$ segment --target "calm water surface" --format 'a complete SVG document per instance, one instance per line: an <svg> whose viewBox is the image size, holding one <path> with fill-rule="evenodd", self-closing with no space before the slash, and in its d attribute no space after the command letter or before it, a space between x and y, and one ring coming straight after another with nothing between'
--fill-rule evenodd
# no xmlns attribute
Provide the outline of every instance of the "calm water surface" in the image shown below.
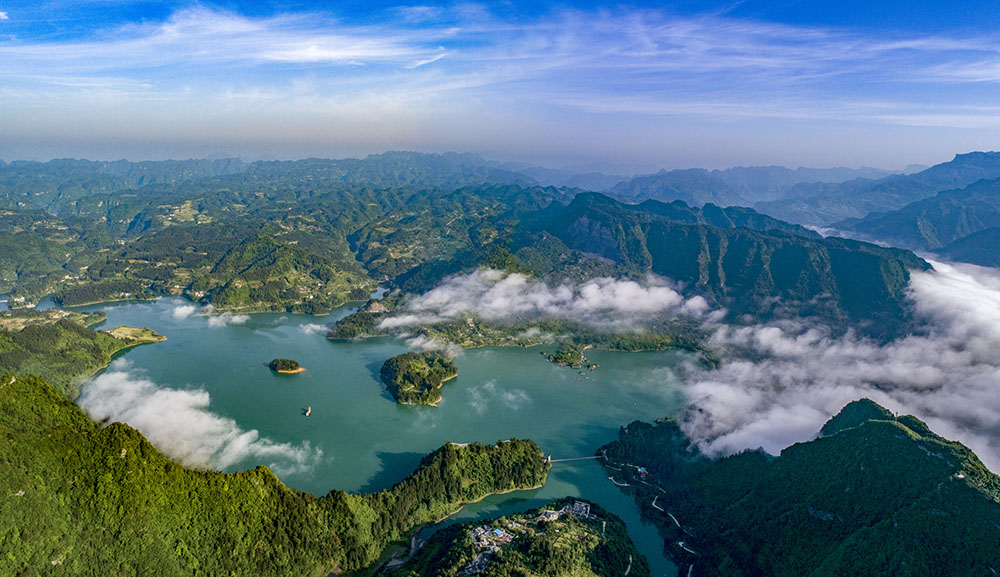
<svg viewBox="0 0 1000 577"><path fill-rule="evenodd" d="M353 310L345 307L326 317L256 313L240 324L223 324L192 312L191 304L175 297L154 302L96 305L77 310L102 310L109 316L105 326L127 325L148 327L168 337L168 341L131 350L124 355L134 370L162 387L206 390L210 395L210 411L234 420L244 429L255 429L272 441L300 446L305 441L323 454L310 470L281 477L290 486L321 495L333 488L366 492L390 487L415 469L421 457L448 441L492 443L513 437L532 439L555 458L590 456L599 446L614 439L620 426L637 419L648 420L674 414L681 401L672 368L685 356L679 352L617 353L590 351L587 355L601 367L581 378L576 370L552 365L539 354L547 348L491 348L463 351L455 360L460 376L443 387L444 400L438 408L396 405L378 379L379 368L388 357L411 349L401 340L385 338L354 342L332 342L324 339L325 326ZM654 575L676 575L676 570L662 554L663 541L652 526L641 520L631 497L614 486L596 460L554 464L547 484L541 489L490 498L466 508L449 522L475 519L526 510L567 495L586 497L625 519L634 542L650 561ZM308 371L294 376L274 374L264 366L274 357L296 358ZM262 463L244 462L232 468L236 471ZM311 418L302 416L306 406L312 406Z"/></svg>

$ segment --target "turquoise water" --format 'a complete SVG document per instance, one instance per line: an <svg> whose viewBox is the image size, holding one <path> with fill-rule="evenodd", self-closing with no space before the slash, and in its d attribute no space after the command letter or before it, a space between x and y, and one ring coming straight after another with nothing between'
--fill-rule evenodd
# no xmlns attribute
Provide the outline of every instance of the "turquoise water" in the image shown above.
<svg viewBox="0 0 1000 577"><path fill-rule="evenodd" d="M321 495L333 488L368 492L392 486L415 468L422 456L448 441L491 443L512 437L532 439L555 458L591 456L597 447L615 438L619 427L637 419L648 420L674 414L682 401L671 368L685 357L681 352L612 353L592 350L587 355L601 367L581 378L577 370L554 366L539 353L546 348L491 348L463 351L455 360L460 376L444 386L440 407L396 406L378 379L378 370L386 358L410 349L404 341L386 338L354 342L331 342L324 338L325 326L352 310L346 307L326 317L259 313L226 325L197 314L186 315L191 303L171 297L154 302L88 306L77 310L102 310L109 316L106 325L148 326L167 337L165 342L134 349L124 354L132 372L170 389L203 389L210 394L209 411L234 420L244 430L254 429L271 441L299 446L305 442L322 453L308 470L281 476L289 486ZM452 520L466 520L525 510L566 495L583 496L625 519L629 532L657 575L676 575L676 570L662 554L663 542L652 526L641 520L631 497L614 486L596 460L554 464L547 484L541 489L494 497L467 507ZM273 357L295 358L308 370L298 375L276 375L264 366ZM261 464L247 460L229 468L235 471ZM307 405L313 409L309 419L302 415Z"/></svg>

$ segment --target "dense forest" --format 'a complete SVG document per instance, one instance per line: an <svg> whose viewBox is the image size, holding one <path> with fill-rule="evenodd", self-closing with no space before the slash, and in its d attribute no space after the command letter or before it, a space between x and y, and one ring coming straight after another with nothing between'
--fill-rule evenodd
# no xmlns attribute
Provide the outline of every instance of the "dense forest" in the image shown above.
<svg viewBox="0 0 1000 577"><path fill-rule="evenodd" d="M414 527L441 519L462 505L490 494L540 486L549 472L540 450L531 441L509 440L492 446L447 444L424 458L416 471L391 489L361 496L334 490L321 498L285 487L265 466L234 474L194 470L172 463L131 427L118 423L99 428L77 407L39 377L0 377L0 461L5 465L0 480L0 550L0 575L138 575L155 567L157 575L303 575L355 570L373 563L388 543L404 538Z"/></svg>
<svg viewBox="0 0 1000 577"><path fill-rule="evenodd" d="M818 439L788 447L776 458L755 450L715 460L704 456L684 436L676 422L667 419L653 424L635 422L620 431L618 440L600 449L611 474L630 484L639 508L667 535L665 550L684 570L693 565L692 576L732 576L939 575L943 567L952 575L986 575L1000 565L1000 550L995 546L1000 535L1000 478L989 471L967 447L935 435L924 423L912 416L896 416L869 400L853 401L825 425Z"/></svg>
<svg viewBox="0 0 1000 577"><path fill-rule="evenodd" d="M438 352L429 351L420 353L411 352L398 355L386 360L380 370L380 377L397 403L404 404L424 404L435 405L442 399L441 388L445 381L455 378L458 373L453 362Z"/></svg>
<svg viewBox="0 0 1000 577"><path fill-rule="evenodd" d="M281 358L274 358L268 365L272 371L288 373L298 372L301 368L299 363L293 359Z"/></svg>

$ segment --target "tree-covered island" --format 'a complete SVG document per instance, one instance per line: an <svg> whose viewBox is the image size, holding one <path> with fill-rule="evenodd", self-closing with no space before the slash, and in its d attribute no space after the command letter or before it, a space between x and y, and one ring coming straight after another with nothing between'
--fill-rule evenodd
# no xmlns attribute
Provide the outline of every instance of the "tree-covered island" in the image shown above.
<svg viewBox="0 0 1000 577"><path fill-rule="evenodd" d="M297 374L306 370L295 360L284 358L275 358L267 365L272 371L283 374Z"/></svg>
<svg viewBox="0 0 1000 577"><path fill-rule="evenodd" d="M398 404L424 404L435 406L441 401L442 397L440 390L444 382L457 377L457 369L451 361L438 352L411 353L398 355L387 360L381 368L380 377Z"/></svg>

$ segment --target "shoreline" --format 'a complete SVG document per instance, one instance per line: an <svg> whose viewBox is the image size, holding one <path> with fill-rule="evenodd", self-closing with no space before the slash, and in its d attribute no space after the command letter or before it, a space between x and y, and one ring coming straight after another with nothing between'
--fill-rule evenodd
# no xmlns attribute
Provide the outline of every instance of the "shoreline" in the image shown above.
<svg viewBox="0 0 1000 577"><path fill-rule="evenodd" d="M306 368L300 366L299 368L292 370L282 370L278 369L273 372L281 374L298 374L306 371Z"/></svg>
<svg viewBox="0 0 1000 577"><path fill-rule="evenodd" d="M160 338L156 340L148 340L127 344L109 353L108 360L101 366L93 370L72 377L70 383L75 386L97 375L108 368L118 357L132 349L141 346L160 343L166 341L167 337L157 334Z"/></svg>

